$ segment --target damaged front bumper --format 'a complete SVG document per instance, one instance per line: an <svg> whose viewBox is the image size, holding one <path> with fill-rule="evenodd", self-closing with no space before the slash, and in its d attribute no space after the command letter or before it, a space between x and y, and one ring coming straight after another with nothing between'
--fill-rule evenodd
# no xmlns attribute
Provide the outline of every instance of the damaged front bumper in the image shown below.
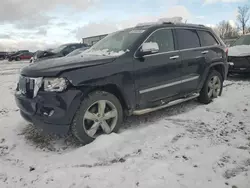
<svg viewBox="0 0 250 188"><path fill-rule="evenodd" d="M21 116L26 120L30 122L39 128L46 132L60 134L65 134L69 131L71 123L76 112L79 107L81 100L82 92L78 90L72 89L73 90L68 90L64 92L59 93L53 92L45 92L39 91L36 97L30 98L24 95L20 92L16 90L15 97L16 103L20 110Z"/></svg>

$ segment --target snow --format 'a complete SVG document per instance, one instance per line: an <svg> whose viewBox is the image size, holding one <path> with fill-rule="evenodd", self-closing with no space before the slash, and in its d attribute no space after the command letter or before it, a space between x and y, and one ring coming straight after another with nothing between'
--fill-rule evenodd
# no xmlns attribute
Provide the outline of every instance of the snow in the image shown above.
<svg viewBox="0 0 250 188"><path fill-rule="evenodd" d="M151 51L149 52L153 51L151 52L158 51L159 51L159 47L157 43L155 42L146 42L148 43L143 43L142 47L142 51L145 52Z"/></svg>
<svg viewBox="0 0 250 188"><path fill-rule="evenodd" d="M136 25L137 27L144 26L155 25L159 25L165 23L170 23L168 22L175 23L182 23L183 18L181 17L172 17L168 18L169 17L165 18L161 18L156 22L143 22Z"/></svg>
<svg viewBox="0 0 250 188"><path fill-rule="evenodd" d="M130 50L122 51L124 50L122 50L118 52L110 51L108 50L110 49L97 50L93 50L89 49L91 50L87 50L81 54L90 54L94 55L109 56L120 56L124 54L128 51Z"/></svg>
<svg viewBox="0 0 250 188"><path fill-rule="evenodd" d="M87 146L79 146L71 136L61 138L51 135L44 135L26 122L20 116L13 97L20 68L26 66L29 62L12 62L0 61L0 91L2 98L0 102L0 188L20 187L51 188L117 188L139 187L146 188L186 187L199 188L220 188L236 186L240 188L250 188L250 82L250 78L234 78L226 82L222 96L208 105L201 105L195 100L143 116L127 118L119 134L103 135Z"/></svg>
<svg viewBox="0 0 250 188"><path fill-rule="evenodd" d="M169 22L176 23L182 23L183 18L181 17L173 17L169 18L162 18L157 21L164 23L165 21L165 23Z"/></svg>
<svg viewBox="0 0 250 188"><path fill-rule="evenodd" d="M231 56L250 56L250 45L239 45L237 46L233 46L228 49L228 55Z"/></svg>

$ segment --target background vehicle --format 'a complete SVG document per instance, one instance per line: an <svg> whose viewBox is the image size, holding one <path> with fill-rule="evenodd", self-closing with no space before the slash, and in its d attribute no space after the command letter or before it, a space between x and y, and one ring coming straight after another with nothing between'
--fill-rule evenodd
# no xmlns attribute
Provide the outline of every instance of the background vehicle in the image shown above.
<svg viewBox="0 0 250 188"><path fill-rule="evenodd" d="M26 50L21 50L19 51L18 51L14 53L9 54L8 56L8 60L11 61L15 60L15 56L16 57L21 54L23 53L27 53L30 51Z"/></svg>
<svg viewBox="0 0 250 188"><path fill-rule="evenodd" d="M200 25L166 22L145 24L113 33L98 42L92 47L78 56L44 60L43 63L36 63L22 69L20 78L15 96L17 104L23 117L45 131L60 133L66 133L70 131L83 143L90 143L99 135L118 131L125 115L140 115L196 98L202 103L208 104L215 98L221 95L224 81L226 77L228 68L227 59L227 49L221 39L209 28Z"/></svg>
<svg viewBox="0 0 250 188"><path fill-rule="evenodd" d="M67 55L65 56L67 57L74 56L79 54L83 52L88 49L90 48L88 47L82 47L84 48L80 48L73 51Z"/></svg>
<svg viewBox="0 0 250 188"><path fill-rule="evenodd" d="M7 55L7 52L0 52L0 60L3 59L5 59Z"/></svg>
<svg viewBox="0 0 250 188"><path fill-rule="evenodd" d="M13 54L17 52L13 51L11 52L7 52L7 54L5 58L5 59L9 59L9 57Z"/></svg>
<svg viewBox="0 0 250 188"><path fill-rule="evenodd" d="M31 52L23 52L25 53L21 53L15 56L12 56L12 58L16 61L24 60L28 60L32 57L33 57L34 54Z"/></svg>
<svg viewBox="0 0 250 188"><path fill-rule="evenodd" d="M69 44L65 44L60 46L56 48L51 50L52 51L39 51L34 55L33 62L39 61L41 60L55 58L62 57L67 55L76 49L84 47L87 47L87 45L82 43L71 43Z"/></svg>
<svg viewBox="0 0 250 188"><path fill-rule="evenodd" d="M250 73L250 35L248 34L249 35L244 35L242 36L234 42L232 46L228 49L228 62L231 62L231 66L229 68L229 73Z"/></svg>

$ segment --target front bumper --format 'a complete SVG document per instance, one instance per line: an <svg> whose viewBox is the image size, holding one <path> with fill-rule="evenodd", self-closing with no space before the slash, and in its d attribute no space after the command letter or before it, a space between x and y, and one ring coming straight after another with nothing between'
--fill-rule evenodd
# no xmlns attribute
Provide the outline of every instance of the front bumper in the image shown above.
<svg viewBox="0 0 250 188"><path fill-rule="evenodd" d="M230 63L229 66L229 71L227 72L232 73L250 73L250 58L248 57L229 57L228 59Z"/></svg>
<svg viewBox="0 0 250 188"><path fill-rule="evenodd" d="M15 97L16 103L20 110L22 117L36 126L46 132L60 134L64 134L68 132L73 118L81 102L82 92L78 90L68 90L62 93L50 92L39 92L35 98L29 98L23 95L18 91L15 93Z"/></svg>
<svg viewBox="0 0 250 188"><path fill-rule="evenodd" d="M229 69L229 73L250 73L250 67L238 68L239 67L230 66Z"/></svg>

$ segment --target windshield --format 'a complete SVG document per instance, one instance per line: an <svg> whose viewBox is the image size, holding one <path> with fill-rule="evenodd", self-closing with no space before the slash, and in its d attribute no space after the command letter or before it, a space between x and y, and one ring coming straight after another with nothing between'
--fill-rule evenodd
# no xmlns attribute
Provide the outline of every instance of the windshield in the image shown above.
<svg viewBox="0 0 250 188"><path fill-rule="evenodd" d="M145 30L131 29L127 29L125 30L119 31L109 35L95 44L90 49L83 53L94 53L102 55L110 55L108 56L117 55L121 55L127 51L128 51L130 47L139 37L144 31Z"/></svg>
<svg viewBox="0 0 250 188"><path fill-rule="evenodd" d="M80 48L73 51L67 55L68 56L66 57L71 56L77 55L81 53L87 49L89 48L85 47L84 48Z"/></svg>
<svg viewBox="0 0 250 188"><path fill-rule="evenodd" d="M234 44L233 45L233 46L242 45L250 45L250 35L245 35L236 40Z"/></svg>
<svg viewBox="0 0 250 188"><path fill-rule="evenodd" d="M67 45L62 45L50 51L53 53L58 53L62 51L66 46L67 48Z"/></svg>

